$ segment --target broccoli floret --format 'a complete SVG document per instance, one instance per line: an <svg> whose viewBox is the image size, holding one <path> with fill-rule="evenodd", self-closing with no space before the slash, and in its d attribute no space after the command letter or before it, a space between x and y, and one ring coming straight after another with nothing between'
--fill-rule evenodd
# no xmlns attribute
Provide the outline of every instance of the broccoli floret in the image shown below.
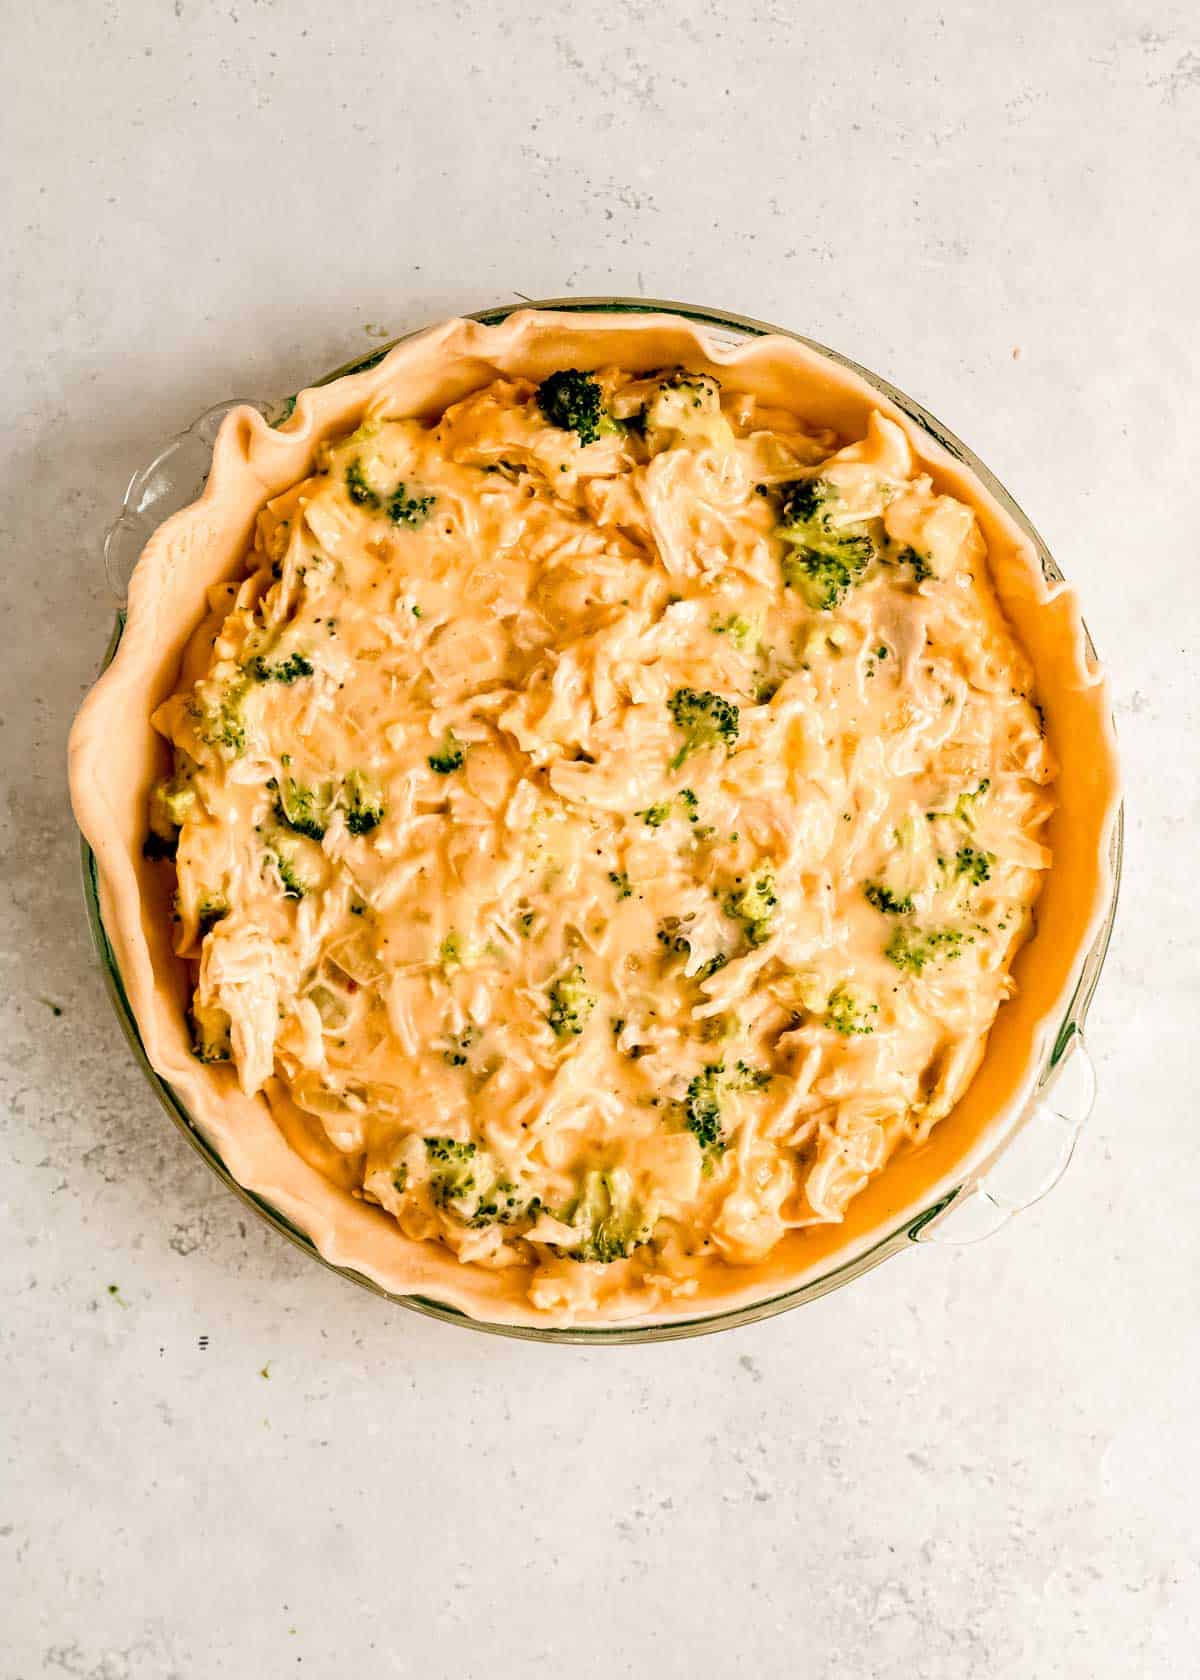
<svg viewBox="0 0 1200 1680"><path fill-rule="evenodd" d="M728 636L730 641L740 650L744 650L758 639L758 631L755 623L741 615L734 614L724 621L713 620L710 627L714 634Z"/></svg>
<svg viewBox="0 0 1200 1680"><path fill-rule="evenodd" d="M591 374L575 369L567 369L552 373L537 389L537 401L543 415L556 428L576 432L581 445L587 446L602 435L619 433L623 428L608 412L601 387Z"/></svg>
<svg viewBox="0 0 1200 1680"><path fill-rule="evenodd" d="M824 1026L844 1036L868 1035L874 1031L874 1025L870 1017L878 1013L878 1006L872 1003L863 1007L844 984L839 984L828 997L824 1018Z"/></svg>
<svg viewBox="0 0 1200 1680"><path fill-rule="evenodd" d="M468 1059L467 1053L479 1037L478 1029L469 1024L462 1032L452 1038L448 1047L442 1051L442 1060L451 1066L465 1066Z"/></svg>
<svg viewBox="0 0 1200 1680"><path fill-rule="evenodd" d="M278 682L290 685L301 678L312 677L314 670L311 660L303 653L295 652L282 661L271 663L258 656L250 662L250 672L258 682Z"/></svg>
<svg viewBox="0 0 1200 1680"><path fill-rule="evenodd" d="M671 442L690 439L706 443L732 442L732 431L720 408L720 383L710 375L679 370L663 378L644 408L643 432L652 441Z"/></svg>
<svg viewBox="0 0 1200 1680"><path fill-rule="evenodd" d="M670 818L672 806L670 801L665 801L652 806L639 813L647 825L656 828L661 826Z"/></svg>
<svg viewBox="0 0 1200 1680"><path fill-rule="evenodd" d="M586 977L580 965L575 965L550 985L548 992L550 1008L546 1018L557 1038L564 1039L582 1034L597 999L588 990Z"/></svg>
<svg viewBox="0 0 1200 1680"><path fill-rule="evenodd" d="M202 742L218 751L224 759L238 758L245 750L245 724L243 712L246 684L243 680L223 685L212 698L194 696L190 710L196 734Z"/></svg>
<svg viewBox="0 0 1200 1680"><path fill-rule="evenodd" d="M367 480L361 459L356 457L346 468L345 480L350 500L357 506L373 509L382 508L391 522L415 530L425 523L436 502L434 495L410 495L405 484L401 481L390 494L385 495L375 490Z"/></svg>
<svg viewBox="0 0 1200 1680"><path fill-rule="evenodd" d="M678 769L692 752L710 747L723 746L730 751L739 734L739 707L714 692L682 688L675 692L668 703L673 721L684 735L683 744L670 762L670 769Z"/></svg>
<svg viewBox="0 0 1200 1680"><path fill-rule="evenodd" d="M197 909L198 928L201 938L205 938L215 925L229 914L230 906L222 894L209 894L200 900Z"/></svg>
<svg viewBox="0 0 1200 1680"><path fill-rule="evenodd" d="M412 530L419 529L427 520L436 502L435 495L409 495L404 484L400 483L388 499L386 506L387 517L393 524L402 525Z"/></svg>
<svg viewBox="0 0 1200 1680"><path fill-rule="evenodd" d="M438 953L438 961L446 978L454 971L463 966L464 958L461 937L456 930L451 930L442 941Z"/></svg>
<svg viewBox="0 0 1200 1680"><path fill-rule="evenodd" d="M969 830L974 828L975 806L990 790L990 778L984 777L975 789L962 792L958 796L953 807L948 810L935 810L926 812L926 821L932 822L939 818L946 818L957 822Z"/></svg>
<svg viewBox="0 0 1200 1680"><path fill-rule="evenodd" d="M273 865L282 884L284 897L297 900L304 897L309 889L309 883L304 880L298 868L299 844L281 833L275 837L273 844L266 849L265 855L269 864Z"/></svg>
<svg viewBox="0 0 1200 1680"><path fill-rule="evenodd" d="M371 487L365 477L361 459L356 458L349 463L346 470L345 481L350 499L355 505L376 508L380 505L380 497Z"/></svg>
<svg viewBox="0 0 1200 1680"><path fill-rule="evenodd" d="M196 794L189 782L176 777L157 783L151 793L149 805L149 829L142 846L142 855L148 859L157 861L174 859L177 854L179 831L194 806Z"/></svg>
<svg viewBox="0 0 1200 1680"><path fill-rule="evenodd" d="M842 556L823 554L806 549L787 554L782 563L782 574L785 587L796 590L814 611L831 611L841 604L850 590L859 580L863 566L852 565Z"/></svg>
<svg viewBox="0 0 1200 1680"><path fill-rule="evenodd" d="M385 806L381 794L370 785L362 773L356 770L348 773L344 780L343 787L347 828L354 836L365 836L379 826L385 815Z"/></svg>
<svg viewBox="0 0 1200 1680"><path fill-rule="evenodd" d="M464 749L451 732L447 734L441 750L427 756L427 763L434 772L440 775L448 775L462 768L465 756Z"/></svg>
<svg viewBox="0 0 1200 1680"><path fill-rule="evenodd" d="M690 788L684 788L679 791L678 798L683 807L689 821L694 824L698 822L698 800L694 791Z"/></svg>
<svg viewBox="0 0 1200 1680"><path fill-rule="evenodd" d="M627 1258L636 1247L648 1241L651 1233L642 1210L635 1200L629 1175L620 1169L608 1172L595 1170L586 1174L580 1194L564 1215L564 1223L586 1227L587 1233L575 1249L568 1251L570 1258L582 1262L605 1264Z"/></svg>
<svg viewBox="0 0 1200 1680"><path fill-rule="evenodd" d="M719 382L714 376L702 373L692 373L681 369L664 378L659 387L659 394L674 392L681 393L685 401L695 408L705 407L719 399L721 387Z"/></svg>
<svg viewBox="0 0 1200 1680"><path fill-rule="evenodd" d="M761 1091L769 1085L773 1076L769 1069L752 1067L743 1060L739 1060L729 1078L729 1083L733 1089L751 1092Z"/></svg>
<svg viewBox="0 0 1200 1680"><path fill-rule="evenodd" d="M880 913L901 915L911 913L913 909L913 901L911 895L898 895L883 883L869 882L864 887L864 896Z"/></svg>
<svg viewBox="0 0 1200 1680"><path fill-rule="evenodd" d="M748 943L753 947L762 946L770 936L772 918L778 903L773 877L769 870L765 870L758 876L746 884L740 876L735 881L736 890L727 895L723 907L727 915L742 922Z"/></svg>
<svg viewBox="0 0 1200 1680"><path fill-rule="evenodd" d="M740 1060L732 1071L727 1070L723 1060L706 1066L689 1083L684 1101L684 1115L686 1128L693 1133L705 1154L707 1166L726 1148L721 1115L721 1099L723 1091L762 1091L769 1083L772 1076L768 1070L754 1068Z"/></svg>
<svg viewBox="0 0 1200 1680"><path fill-rule="evenodd" d="M178 832L194 807L196 795L191 785L176 776L156 784L152 791L149 806L149 832L143 844L143 855L152 859L174 858L177 848Z"/></svg>
<svg viewBox="0 0 1200 1680"><path fill-rule="evenodd" d="M965 846L958 849L955 862L955 872L958 877L966 876L972 885L980 885L986 882L990 877L992 865L995 861L994 854L969 846Z"/></svg>
<svg viewBox="0 0 1200 1680"><path fill-rule="evenodd" d="M610 871L608 878L615 890L618 901L625 900L632 896L632 887L627 872Z"/></svg>
<svg viewBox="0 0 1200 1680"><path fill-rule="evenodd" d="M462 1201L474 1191L476 1182L474 1162L478 1147L472 1142L459 1142L446 1138L425 1138L426 1157L431 1164L429 1183L431 1197L435 1206L446 1210L449 1204Z"/></svg>
<svg viewBox="0 0 1200 1680"><path fill-rule="evenodd" d="M927 558L910 546L906 545L899 550L895 557L896 564L910 567L913 583L918 584L936 575Z"/></svg>
<svg viewBox="0 0 1200 1680"><path fill-rule="evenodd" d="M720 1082L725 1071L723 1062L707 1065L689 1083L684 1103L686 1128L693 1133L706 1154L722 1152L725 1146L721 1123Z"/></svg>
<svg viewBox="0 0 1200 1680"><path fill-rule="evenodd" d="M284 896L288 898L297 899L304 897L307 889L298 877L292 864L284 857L277 853L274 858L276 868L284 887Z"/></svg>
<svg viewBox="0 0 1200 1680"><path fill-rule="evenodd" d="M898 927L892 935L884 951L885 956L904 972L919 974L933 961L956 958L960 955L964 937L961 931L953 929L938 929L922 931L906 927Z"/></svg>
<svg viewBox="0 0 1200 1680"><path fill-rule="evenodd" d="M973 792L964 792L958 796L952 814L953 818L968 828L973 828L975 817L975 807L978 801L986 795L990 787L990 778L984 778Z"/></svg>
<svg viewBox="0 0 1200 1680"><path fill-rule="evenodd" d="M875 546L863 520L854 520L838 525L833 521L840 492L826 480L817 477L792 481L780 487L780 507L776 533L793 547L782 560L782 573L785 587L797 589L814 610L830 611L842 602L851 587L859 583L875 553Z"/></svg>
<svg viewBox="0 0 1200 1680"><path fill-rule="evenodd" d="M193 1056L200 1061L207 1064L227 1062L232 1059L232 1047L230 1034L231 1022L228 1012L217 1007L194 1004L189 1015Z"/></svg>
<svg viewBox="0 0 1200 1680"><path fill-rule="evenodd" d="M680 917L668 916L656 932L656 939L670 952L683 955L690 955L690 940L686 932L681 931Z"/></svg>
<svg viewBox="0 0 1200 1680"><path fill-rule="evenodd" d="M525 1199L516 1184L500 1176L497 1164L490 1153L471 1142L461 1143L445 1138L425 1138L424 1143L430 1170L428 1181L430 1196L435 1206L476 1229L493 1224L509 1224L519 1218L535 1218L542 1207L540 1198Z"/></svg>
<svg viewBox="0 0 1200 1680"><path fill-rule="evenodd" d="M495 1224L510 1224L519 1219L536 1219L542 1208L541 1197L535 1196L527 1201L523 1200L518 1186L507 1180L500 1180L482 1195L468 1221L469 1226L476 1229Z"/></svg>
<svg viewBox="0 0 1200 1680"><path fill-rule="evenodd" d="M295 832L320 842L324 837L328 813L328 797L326 791L305 788L289 777L281 783L274 778L269 779L267 786L275 794L274 809L277 819Z"/></svg>

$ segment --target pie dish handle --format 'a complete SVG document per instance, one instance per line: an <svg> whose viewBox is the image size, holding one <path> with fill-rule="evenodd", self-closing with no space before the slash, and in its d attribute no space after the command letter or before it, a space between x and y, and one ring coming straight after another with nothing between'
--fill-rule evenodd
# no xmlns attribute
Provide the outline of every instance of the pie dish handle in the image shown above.
<svg viewBox="0 0 1200 1680"><path fill-rule="evenodd" d="M103 543L103 560L107 582L119 609L124 609L133 568L153 532L166 519L191 503L202 493L210 467L214 443L223 420L233 409L250 405L271 422L280 406L260 399L240 398L222 402L204 412L190 426L173 437L155 457L131 477L118 518L107 528Z"/></svg>
<svg viewBox="0 0 1200 1680"><path fill-rule="evenodd" d="M1011 1217L1040 1201L1060 1180L1071 1161L1081 1131L1094 1105L1097 1086L1094 1066L1077 1028L1048 1086L1036 1097L1024 1122L998 1158L972 1183L968 1183L949 1203L911 1232L914 1241L961 1247L982 1240L1001 1228Z"/></svg>

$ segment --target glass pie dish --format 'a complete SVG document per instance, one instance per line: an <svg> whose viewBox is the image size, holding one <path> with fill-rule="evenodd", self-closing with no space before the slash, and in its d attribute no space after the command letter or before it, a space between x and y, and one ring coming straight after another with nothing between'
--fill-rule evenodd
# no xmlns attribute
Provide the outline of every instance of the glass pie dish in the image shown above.
<svg viewBox="0 0 1200 1680"><path fill-rule="evenodd" d="M116 953L121 948L105 921L102 869L87 843L84 848L85 884L92 926L119 1017L151 1084L185 1136L238 1195L321 1263L405 1307L483 1330L530 1339L585 1342L665 1339L744 1324L823 1294L914 1243L976 1241L1048 1191L1065 1169L1095 1092L1083 1038L1083 1025L1111 933L1120 869L1121 811L1112 796L1103 808L1106 867L1098 866L1086 941L1067 945L1071 985L1051 995L1065 999L1059 1014L1039 1022L1037 1073L1020 1084L1021 1099L990 1113L983 1095L970 1133L954 1114L938 1128L936 1141L912 1152L904 1166L888 1165L889 1195L875 1198L867 1213L816 1239L804 1272L732 1303L716 1298L680 1316L547 1327L477 1316L431 1293L394 1293L354 1266L336 1263L271 1197L246 1188L174 1086L153 1069ZM701 329L707 342L729 352L768 335L803 346L852 373L928 438L941 454L973 474L1020 533L1032 575L1035 561L1051 591L1063 578L1028 520L986 468L918 404L881 379L812 341L766 324L679 304L627 299L552 300L532 308L598 316L672 315ZM176 438L131 482L121 514L107 534L104 551L107 575L121 605L106 661L112 661L125 629L124 596L134 564L151 536L167 517L193 502L204 484L217 434L225 416L246 404L229 402L207 412ZM319 387L373 367L395 347L389 343L316 382ZM249 402L272 425L284 425L295 402ZM480 312L470 319L492 328L530 306L523 303ZM1088 667L1096 665L1095 649L1082 628Z"/></svg>

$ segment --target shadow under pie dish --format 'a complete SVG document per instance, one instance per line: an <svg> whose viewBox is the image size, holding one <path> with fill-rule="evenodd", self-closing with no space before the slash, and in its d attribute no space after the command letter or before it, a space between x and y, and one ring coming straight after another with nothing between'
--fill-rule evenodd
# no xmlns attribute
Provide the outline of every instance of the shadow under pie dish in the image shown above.
<svg viewBox="0 0 1200 1680"><path fill-rule="evenodd" d="M137 564L117 655L81 711L72 740L72 793L95 867L98 922L155 1079L234 1180L330 1262L423 1309L536 1334L670 1334L732 1322L808 1298L883 1256L980 1177L1028 1119L1085 1006L1112 903L1117 780L1106 694L1069 588L1046 577L1034 534L905 398L798 340L731 322L619 309L516 311L493 323L454 321L405 341L374 365L302 394L277 429L247 406L223 419L204 496L156 529Z"/></svg>

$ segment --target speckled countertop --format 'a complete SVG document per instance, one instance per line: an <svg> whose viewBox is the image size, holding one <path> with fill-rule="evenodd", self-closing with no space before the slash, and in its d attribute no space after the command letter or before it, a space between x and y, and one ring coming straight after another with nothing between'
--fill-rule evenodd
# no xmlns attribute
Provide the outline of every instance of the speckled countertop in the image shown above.
<svg viewBox="0 0 1200 1680"><path fill-rule="evenodd" d="M0 94L4 227L0 297L0 516L8 645L0 669L5 828L0 860L0 1182L3 1186L0 1420L0 1677L186 1680L290 1674L439 1677L776 1675L818 1680L1193 1676L1200 1633L1200 1298L1196 854L1200 720L1197 542L1200 26L1194 6L1143 1L822 7L773 0L413 6L44 0L7 17ZM1102 1095L1073 1168L1053 1196L980 1248L905 1256L840 1294L758 1328L675 1346L578 1352L477 1338L391 1310L315 1267L247 1215L166 1122L117 1036L86 935L62 761L67 723L99 660L111 621L96 545L132 470L202 408L232 393L279 394L384 336L513 294L621 292L692 298L796 326L893 376L969 440L1018 495L1083 593L1095 638L1111 659L1131 799L1124 909L1091 1024Z"/></svg>

